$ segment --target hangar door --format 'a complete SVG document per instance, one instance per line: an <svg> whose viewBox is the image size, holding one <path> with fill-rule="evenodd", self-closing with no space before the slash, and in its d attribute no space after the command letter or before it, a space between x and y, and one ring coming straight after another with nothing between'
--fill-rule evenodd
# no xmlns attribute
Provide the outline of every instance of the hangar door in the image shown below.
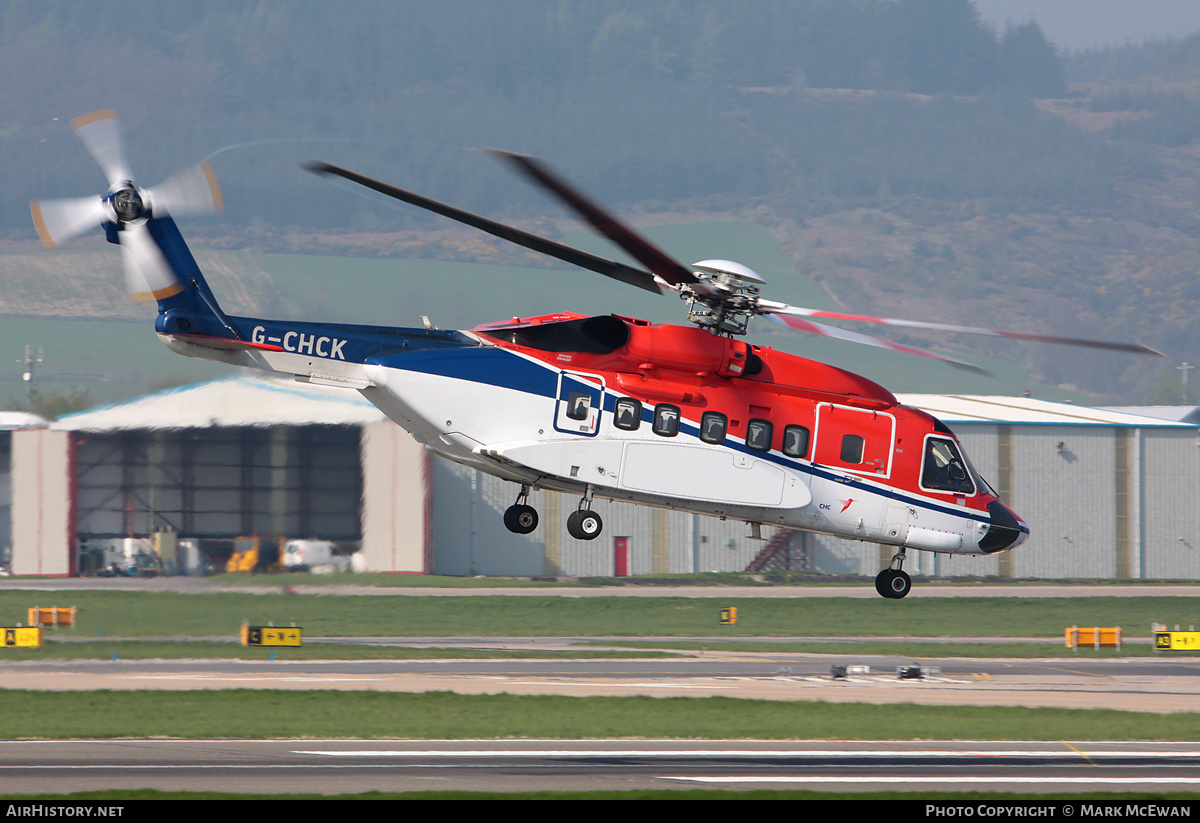
<svg viewBox="0 0 1200 823"><path fill-rule="evenodd" d="M79 538L144 537L166 528L182 537L225 539L243 535L266 535L346 541L360 541L362 482L359 428L349 426L302 426L298 427L193 429L79 434L76 453L77 531Z"/></svg>

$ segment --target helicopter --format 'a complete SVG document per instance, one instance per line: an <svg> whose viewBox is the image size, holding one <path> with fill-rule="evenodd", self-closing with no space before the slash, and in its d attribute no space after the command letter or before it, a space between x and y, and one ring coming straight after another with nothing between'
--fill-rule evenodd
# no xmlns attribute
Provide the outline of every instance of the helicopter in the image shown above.
<svg viewBox="0 0 1200 823"><path fill-rule="evenodd" d="M847 314L788 305L761 297L764 279L741 263L715 258L684 266L564 180L539 159L486 149L543 189L645 268L609 260L325 162L306 165L315 174L337 177L606 277L658 294L674 292L686 303L688 325L667 325L615 314L591 315L568 312L490 322L467 330L373 326L229 316L219 307L172 216L219 213L223 199L213 170L205 160L146 190L136 185L125 159L116 111L102 109L71 122L110 184L103 195L30 203L35 227L47 248L100 226L124 254L127 288L135 300L157 302L156 333L177 354L294 376L297 381L357 391L434 453L517 484L515 500L502 517L508 530L527 535L538 529L539 513L528 503L531 490L546 489L579 497L565 526L576 540L595 540L604 530L596 499L617 500L745 521L756 538L765 525L893 546L896 553L874 581L880 596L903 599L913 585L903 566L909 550L985 556L1017 548L1031 531L975 469L952 430L927 412L901 405L888 389L851 371L744 341L749 322L760 315L792 329L938 359L963 368L976 368L955 358L814 321L845 320L929 330L988 335L1162 356L1141 345Z"/></svg>

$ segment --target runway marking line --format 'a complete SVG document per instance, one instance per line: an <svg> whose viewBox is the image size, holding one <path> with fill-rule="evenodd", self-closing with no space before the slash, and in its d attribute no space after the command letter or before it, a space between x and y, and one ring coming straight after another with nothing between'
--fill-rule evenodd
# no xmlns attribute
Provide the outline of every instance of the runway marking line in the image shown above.
<svg viewBox="0 0 1200 823"><path fill-rule="evenodd" d="M1025 758L1061 757L1066 754L1060 750L1014 751L982 751L864 750L832 751L779 749L723 750L602 749L493 750L293 750L291 754L300 754L336 757L589 757L635 756L656 757L662 756L699 757L725 756L730 757L815 757L838 758L879 757L928 758L998 757ZM1087 758L1130 757L1167 759L1200 758L1200 752L1165 751L1161 752L1102 751L1093 753Z"/></svg>
<svg viewBox="0 0 1200 823"><path fill-rule="evenodd" d="M1078 784L1095 785L1100 778L1058 777L919 777L907 776L847 777L819 777L815 776L793 777L780 776L776 777L758 776L734 777L673 776L665 775L659 779L707 783L794 783L817 784L827 783L846 784L871 784L875 783L916 784L924 785L948 783L959 784L998 784L1017 783L1040 784ZM1103 777L1103 784L1136 785L1200 784L1200 778L1133 778Z"/></svg>

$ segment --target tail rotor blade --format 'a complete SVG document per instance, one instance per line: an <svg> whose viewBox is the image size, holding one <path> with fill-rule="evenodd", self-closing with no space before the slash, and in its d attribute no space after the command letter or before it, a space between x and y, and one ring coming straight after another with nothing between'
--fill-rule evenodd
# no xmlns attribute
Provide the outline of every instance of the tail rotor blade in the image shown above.
<svg viewBox="0 0 1200 823"><path fill-rule="evenodd" d="M80 198L30 202L30 210L38 235L47 248L52 248L89 230L95 228L108 219L103 200L99 197L84 197Z"/></svg>
<svg viewBox="0 0 1200 823"><path fill-rule="evenodd" d="M153 236L147 223L124 226L119 235L125 266L127 291L134 302L147 302L164 299L178 293L183 287Z"/></svg>
<svg viewBox="0 0 1200 823"><path fill-rule="evenodd" d="M223 208L223 198L215 173L206 159L182 170L147 192L153 210L160 216L163 210L175 215L208 215L220 213Z"/></svg>
<svg viewBox="0 0 1200 823"><path fill-rule="evenodd" d="M89 113L76 118L70 124L103 171L110 185L114 186L119 183L132 180L132 173L125 159L118 116L114 109L106 109Z"/></svg>

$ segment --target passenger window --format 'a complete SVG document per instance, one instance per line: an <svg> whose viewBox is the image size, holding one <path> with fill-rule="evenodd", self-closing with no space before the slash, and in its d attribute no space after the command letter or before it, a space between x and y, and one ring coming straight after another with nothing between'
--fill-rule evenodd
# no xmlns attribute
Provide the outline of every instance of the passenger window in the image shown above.
<svg viewBox="0 0 1200 823"><path fill-rule="evenodd" d="M848 434L843 436L840 456L840 460L845 463L852 464L856 464L861 463L864 455L865 441L863 437L856 435Z"/></svg>
<svg viewBox="0 0 1200 823"><path fill-rule="evenodd" d="M728 418L722 413L709 411L703 414L701 419L700 438L703 442L713 444L720 444L724 442L728 426Z"/></svg>
<svg viewBox="0 0 1200 823"><path fill-rule="evenodd" d="M654 433L666 437L673 437L678 435L680 419L680 409L676 406L669 404L660 404L655 407L653 427Z"/></svg>
<svg viewBox="0 0 1200 823"><path fill-rule="evenodd" d="M921 486L927 489L966 495L974 494L975 489L966 468L965 463L953 441L930 438L927 442L921 477Z"/></svg>
<svg viewBox="0 0 1200 823"><path fill-rule="evenodd" d="M630 398L617 398L614 413L614 424L617 428L629 431L635 431L640 427L642 411L642 405L640 401Z"/></svg>
<svg viewBox="0 0 1200 823"><path fill-rule="evenodd" d="M583 392L570 392L568 395L566 416L574 420L587 420L589 416L591 400L590 394Z"/></svg>
<svg viewBox="0 0 1200 823"><path fill-rule="evenodd" d="M806 427L798 425L787 425L784 430L782 452L789 457L802 458L807 455L810 441L810 430Z"/></svg>
<svg viewBox="0 0 1200 823"><path fill-rule="evenodd" d="M771 447L773 432L772 424L768 421L760 419L751 419L747 425L746 445L749 449L757 451L769 451Z"/></svg>

